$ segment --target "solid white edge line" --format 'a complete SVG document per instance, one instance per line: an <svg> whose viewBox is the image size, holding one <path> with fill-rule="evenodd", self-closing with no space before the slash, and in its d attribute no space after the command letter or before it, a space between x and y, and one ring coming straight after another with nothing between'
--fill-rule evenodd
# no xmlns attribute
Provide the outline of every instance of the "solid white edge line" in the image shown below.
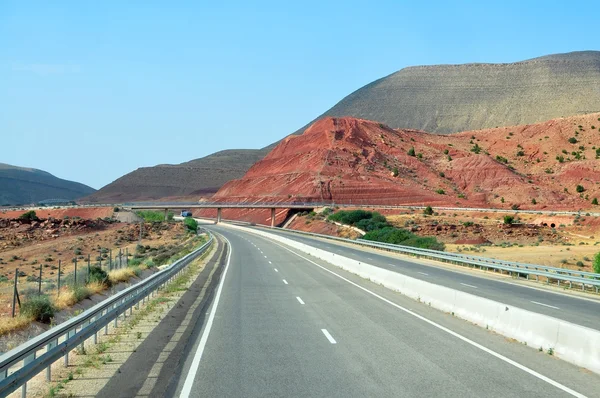
<svg viewBox="0 0 600 398"><path fill-rule="evenodd" d="M550 305L539 302L534 301L530 301L530 302L538 305L547 307L559 310L561 308L554 306Z"/></svg>
<svg viewBox="0 0 600 398"><path fill-rule="evenodd" d="M283 283L287 285L289 283L284 279L283 278Z"/></svg>
<svg viewBox="0 0 600 398"><path fill-rule="evenodd" d="M422 275L428 276L429 274L423 272L419 272L418 270L418 273Z"/></svg>
<svg viewBox="0 0 600 398"><path fill-rule="evenodd" d="M577 398L588 398L584 395L568 387L521 364L480 344L429 319L395 303L350 280L303 256L277 242L272 241L277 245L305 260L334 275L350 284L395 307L463 341L527 373Z"/></svg>
<svg viewBox="0 0 600 398"><path fill-rule="evenodd" d="M206 326L202 334L200 342L197 348L191 365L180 394L180 398L189 398L199 366L215 316L224 283L230 263L232 252L233 252L231 243L225 236L221 235L227 241L229 248L227 263L223 272L219 285L210 313Z"/></svg>
<svg viewBox="0 0 600 398"><path fill-rule="evenodd" d="M322 332L332 345L337 343L336 341L327 330L328 329L321 329Z"/></svg>
<svg viewBox="0 0 600 398"><path fill-rule="evenodd" d="M297 296L296 298L300 304L304 305L305 303L301 298Z"/></svg>

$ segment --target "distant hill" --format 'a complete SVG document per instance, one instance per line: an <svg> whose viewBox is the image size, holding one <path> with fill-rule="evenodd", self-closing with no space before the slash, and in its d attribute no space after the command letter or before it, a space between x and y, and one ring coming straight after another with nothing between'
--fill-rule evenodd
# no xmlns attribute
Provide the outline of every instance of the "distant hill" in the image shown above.
<svg viewBox="0 0 600 398"><path fill-rule="evenodd" d="M95 189L83 184L58 178L47 172L41 170L30 168L26 168L0 163L0 205L30 204L49 199L58 199L75 200L95 192Z"/></svg>
<svg viewBox="0 0 600 398"><path fill-rule="evenodd" d="M265 150L227 150L218 152L202 158L175 165L160 165L140 168L123 176L102 188L93 194L83 199L83 201L93 203L119 203L131 201L150 200L156 200L169 197L192 197L197 198L214 194L225 182L242 176L254 163L262 158L269 151Z"/></svg>
<svg viewBox="0 0 600 398"><path fill-rule="evenodd" d="M541 122L555 118L596 112L600 112L600 51L584 51L550 55L515 63L493 64L477 63L457 65L441 65L408 67L373 82L357 90L344 98L333 107L295 133L300 134L313 122L327 116L341 117L348 116L379 121L393 128L412 128L440 134Z"/></svg>
<svg viewBox="0 0 600 398"><path fill-rule="evenodd" d="M378 121L393 128L416 129L439 134L445 134L506 126L536 123L552 119L596 112L600 112L600 51L585 51L551 55L515 63L446 65L409 67L375 81L357 90L294 134L302 134L308 126L325 117L352 117ZM139 169L120 178L88 198L92 202L116 202L174 197L209 195L217 191L225 182L242 177L252 164L264 157L277 143L259 150L228 150L178 165L163 165Z"/></svg>

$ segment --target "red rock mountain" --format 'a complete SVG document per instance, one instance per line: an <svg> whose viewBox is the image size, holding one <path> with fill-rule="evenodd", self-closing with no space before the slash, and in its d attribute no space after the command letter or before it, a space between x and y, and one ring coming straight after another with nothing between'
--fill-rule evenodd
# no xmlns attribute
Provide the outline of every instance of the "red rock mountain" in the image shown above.
<svg viewBox="0 0 600 398"><path fill-rule="evenodd" d="M544 123L458 133L450 136L436 135L417 130L393 129L376 122L353 118L326 118L316 122L301 135L288 137L281 142L263 159L254 164L242 178L229 181L214 195L213 200L232 201L305 201L368 204L450 206L468 207L473 206L507 208L517 204L522 209L585 209L593 207L591 200L600 195L600 130L600 113L552 120ZM578 193L578 184L584 190Z"/></svg>

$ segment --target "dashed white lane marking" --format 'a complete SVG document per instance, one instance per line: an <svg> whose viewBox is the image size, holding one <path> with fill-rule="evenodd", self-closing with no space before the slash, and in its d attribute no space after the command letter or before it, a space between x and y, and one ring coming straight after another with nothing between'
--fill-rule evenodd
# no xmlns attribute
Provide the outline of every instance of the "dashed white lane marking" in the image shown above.
<svg viewBox="0 0 600 398"><path fill-rule="evenodd" d="M469 287L476 289L478 288L475 286L463 283L460 283L461 285Z"/></svg>
<svg viewBox="0 0 600 398"><path fill-rule="evenodd" d="M337 343L336 341L326 329L321 329L322 332L332 345Z"/></svg>
<svg viewBox="0 0 600 398"><path fill-rule="evenodd" d="M304 305L305 303L300 297L296 297L296 298L301 305Z"/></svg>
<svg viewBox="0 0 600 398"><path fill-rule="evenodd" d="M394 267L397 265L389 263L387 264Z"/></svg>
<svg viewBox="0 0 600 398"><path fill-rule="evenodd" d="M337 277L358 288L398 309L415 317L440 330L445 332L470 345L527 373L577 398L586 398L586 396L548 377L533 370L474 341L469 339L462 335L431 320L416 313L412 310L401 306L342 276L288 248L278 243L274 243L277 245L312 264Z"/></svg>
<svg viewBox="0 0 600 398"><path fill-rule="evenodd" d="M287 285L289 283L284 279L283 278L283 283Z"/></svg>
<svg viewBox="0 0 600 398"><path fill-rule="evenodd" d="M534 301L531 301L531 303L532 303L543 306L559 310L561 308L554 306L538 302Z"/></svg>
<svg viewBox="0 0 600 398"><path fill-rule="evenodd" d="M265 256L264 254L264 258L267 258L266 254Z"/></svg>
<svg viewBox="0 0 600 398"><path fill-rule="evenodd" d="M428 276L429 274L422 272L416 272L422 275Z"/></svg>
<svg viewBox="0 0 600 398"><path fill-rule="evenodd" d="M272 262L270 261L267 262L270 264L272 264Z"/></svg>
<svg viewBox="0 0 600 398"><path fill-rule="evenodd" d="M278 269L276 268L274 268L275 272L278 272Z"/></svg>

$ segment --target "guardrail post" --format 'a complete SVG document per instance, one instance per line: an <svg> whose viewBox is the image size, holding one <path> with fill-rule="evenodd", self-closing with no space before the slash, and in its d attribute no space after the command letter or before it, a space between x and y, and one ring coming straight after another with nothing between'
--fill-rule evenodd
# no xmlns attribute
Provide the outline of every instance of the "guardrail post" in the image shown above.
<svg viewBox="0 0 600 398"><path fill-rule="evenodd" d="M50 382L51 380L51 368L52 364L49 364L47 368L46 369L46 381ZM58 342L56 339L48 344L46 348L46 352L48 352L58 344Z"/></svg>
<svg viewBox="0 0 600 398"><path fill-rule="evenodd" d="M39 275L38 286L38 294L41 294L42 275L42 264L40 263Z"/></svg>
<svg viewBox="0 0 600 398"><path fill-rule="evenodd" d="M109 271L112 270L112 249L109 249Z"/></svg>
<svg viewBox="0 0 600 398"><path fill-rule="evenodd" d="M76 288L77 284L77 258L74 258L74 265L75 269L74 276L74 285Z"/></svg>

